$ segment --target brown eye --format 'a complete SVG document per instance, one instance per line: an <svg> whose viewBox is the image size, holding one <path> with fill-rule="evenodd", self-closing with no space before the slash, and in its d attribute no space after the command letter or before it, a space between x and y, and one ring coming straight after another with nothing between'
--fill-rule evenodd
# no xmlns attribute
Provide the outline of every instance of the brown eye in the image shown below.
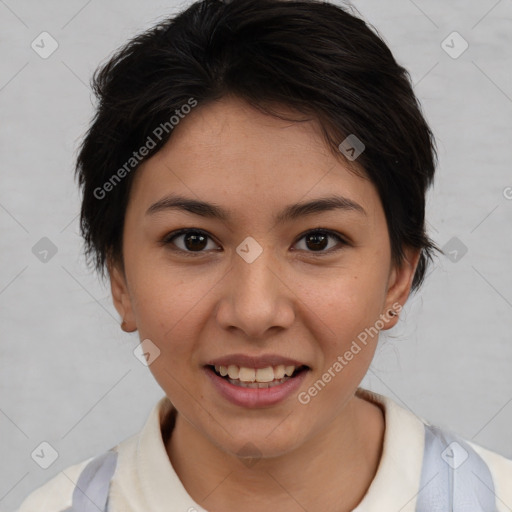
<svg viewBox="0 0 512 512"><path fill-rule="evenodd" d="M213 239L205 232L198 229L181 229L167 235L162 241L162 245L168 245L176 247L171 249L184 254L192 256L207 252L207 250L218 250L213 242L213 247L208 247L208 241ZM300 237L299 241L304 240L304 248L299 249L312 254L318 253L319 256L339 250L342 247L335 247L348 245L348 242L335 232L328 230L321 230L317 229L308 231ZM334 244L329 247L329 240L335 240L338 244Z"/></svg>
<svg viewBox="0 0 512 512"><path fill-rule="evenodd" d="M208 245L208 239L210 239L209 235L200 230L192 229L183 229L166 236L163 242L165 245L169 244L176 245L179 251L193 253L198 253L205 252L204 250ZM181 244L176 244L174 240L182 240Z"/></svg>
<svg viewBox="0 0 512 512"><path fill-rule="evenodd" d="M336 233L328 230L312 230L301 236L300 240L305 240L305 249L300 249L309 252L313 252L328 253L332 252L332 245L329 250L325 250L329 244L329 239L335 239L339 244L343 245L347 245L347 242ZM336 247L336 244L333 246Z"/></svg>

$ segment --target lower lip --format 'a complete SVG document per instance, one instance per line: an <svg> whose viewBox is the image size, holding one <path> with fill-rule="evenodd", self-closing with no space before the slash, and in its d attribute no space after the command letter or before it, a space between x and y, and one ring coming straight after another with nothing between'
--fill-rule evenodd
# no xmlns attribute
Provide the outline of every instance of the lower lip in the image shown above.
<svg viewBox="0 0 512 512"><path fill-rule="evenodd" d="M212 370L208 367L204 367L205 372L211 380L215 387L224 398L236 405L248 408L257 408L271 406L276 404L282 401L298 390L305 378L309 370L302 371L296 376L290 378L281 384L267 388L247 388L231 384L229 381L219 376Z"/></svg>

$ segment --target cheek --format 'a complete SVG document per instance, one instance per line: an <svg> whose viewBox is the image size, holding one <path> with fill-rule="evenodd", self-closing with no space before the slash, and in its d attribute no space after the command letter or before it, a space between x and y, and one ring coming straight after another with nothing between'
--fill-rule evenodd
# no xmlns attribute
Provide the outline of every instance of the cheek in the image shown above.
<svg viewBox="0 0 512 512"><path fill-rule="evenodd" d="M173 331L194 307L211 286L207 274L196 271L198 267L191 262L188 268L183 265L173 265L165 249L158 246L156 234L146 234L143 228L132 219L133 228L126 231L124 241L125 266L129 283L132 306L141 339L153 337L161 342L164 334L172 334ZM131 219L127 219L127 225Z"/></svg>
<svg viewBox="0 0 512 512"><path fill-rule="evenodd" d="M302 299L305 306L304 310L311 318L310 327L314 323L319 326L320 332L316 333L317 339L323 346L323 351L326 357L326 363L349 350L354 340L362 340L361 349L357 358L360 363L365 364L371 360L378 337L372 328L383 312L382 308L385 300L385 294L381 291L385 289L386 277L385 269L376 265L368 265L362 264L341 269L337 278L326 280L317 280L315 287L309 280L303 281L298 290L298 294L302 293ZM315 323L313 317L318 318Z"/></svg>
<svg viewBox="0 0 512 512"><path fill-rule="evenodd" d="M183 382L187 382L187 389L192 392L193 372L197 363L195 359L201 334L200 330L204 320L201 319L201 300L210 287L203 280L192 280L176 277L178 273L174 271L160 272L154 265L150 271L149 267L139 275L134 286L134 310L140 341L148 339L159 349L158 355L148 367L158 383L172 399L176 405L188 410L187 400L188 394L183 392Z"/></svg>
<svg viewBox="0 0 512 512"><path fill-rule="evenodd" d="M208 301L208 296L219 280L219 276L192 268L185 271L166 264L141 265L132 274L132 303L137 326L141 340L148 338L159 347L163 354L171 356L169 360L188 359L195 348L194 344L200 337L199 329L204 322L204 308Z"/></svg>

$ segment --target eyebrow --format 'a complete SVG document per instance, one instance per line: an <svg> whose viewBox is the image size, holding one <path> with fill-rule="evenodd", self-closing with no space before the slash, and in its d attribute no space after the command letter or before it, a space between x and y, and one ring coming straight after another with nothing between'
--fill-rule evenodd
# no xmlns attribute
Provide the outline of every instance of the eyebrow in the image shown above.
<svg viewBox="0 0 512 512"><path fill-rule="evenodd" d="M353 211L364 215L368 215L362 206L349 198L337 195L327 196L310 201L289 205L282 210L274 219L275 223L285 223L296 219L300 217L335 210ZM158 212L169 210L182 210L200 216L207 218L212 218L224 221L229 221L233 215L230 212L215 204L189 198L175 194L170 194L151 205L146 212L146 215L152 215Z"/></svg>

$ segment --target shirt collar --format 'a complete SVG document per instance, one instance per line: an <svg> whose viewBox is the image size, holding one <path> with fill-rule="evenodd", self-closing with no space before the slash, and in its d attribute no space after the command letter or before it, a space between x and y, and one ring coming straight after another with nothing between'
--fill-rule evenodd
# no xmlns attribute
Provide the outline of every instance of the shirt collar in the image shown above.
<svg viewBox="0 0 512 512"><path fill-rule="evenodd" d="M385 431L381 459L375 476L363 499L352 512L380 512L384 510L396 510L402 512L414 512L421 474L424 444L424 425L421 419L389 398L359 387L355 395L381 406L385 417ZM170 436L174 423L174 415L176 411L168 397L164 396L154 406L143 428L139 433L136 454L136 466L140 483L149 507L156 512L185 511L194 509L198 512L208 512L190 497L176 473L168 457L164 441L167 432Z"/></svg>

